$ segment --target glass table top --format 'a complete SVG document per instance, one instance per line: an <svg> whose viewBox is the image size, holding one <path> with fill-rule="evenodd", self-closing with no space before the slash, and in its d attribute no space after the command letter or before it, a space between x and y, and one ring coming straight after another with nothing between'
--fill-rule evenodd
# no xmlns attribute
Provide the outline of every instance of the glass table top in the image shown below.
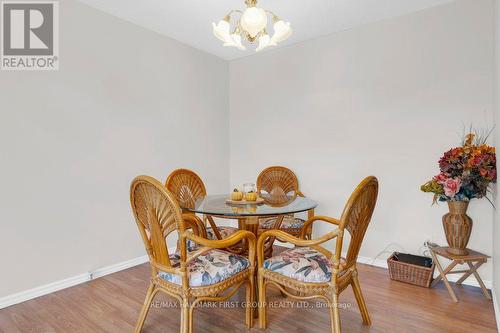
<svg viewBox="0 0 500 333"><path fill-rule="evenodd" d="M268 216L288 214L302 212L315 208L318 204L309 198L286 196L282 196L278 197L269 195L263 196L264 203L260 204L239 205L229 204L225 202L229 198L229 194L223 194L221 195L208 195L199 199L192 205L181 205L182 208L188 211L207 215L230 216Z"/></svg>

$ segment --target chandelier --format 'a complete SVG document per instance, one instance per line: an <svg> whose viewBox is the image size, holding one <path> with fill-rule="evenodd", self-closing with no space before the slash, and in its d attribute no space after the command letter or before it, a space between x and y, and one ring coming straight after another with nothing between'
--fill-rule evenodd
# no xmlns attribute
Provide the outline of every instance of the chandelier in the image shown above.
<svg viewBox="0 0 500 333"><path fill-rule="evenodd" d="M251 43L258 41L258 45L256 51L258 52L270 46L274 46L290 37L292 30L290 23L282 20L275 14L267 10L257 7L257 0L245 0L247 7L243 12L240 10L232 10L221 20L217 24L213 23L213 32L216 37L222 41L224 46L228 46L235 47L241 50L247 49L242 43L242 38L246 38ZM272 37L268 34L266 29L268 21L268 14L273 18L273 33ZM230 25L231 15L236 13L239 17L232 30Z"/></svg>

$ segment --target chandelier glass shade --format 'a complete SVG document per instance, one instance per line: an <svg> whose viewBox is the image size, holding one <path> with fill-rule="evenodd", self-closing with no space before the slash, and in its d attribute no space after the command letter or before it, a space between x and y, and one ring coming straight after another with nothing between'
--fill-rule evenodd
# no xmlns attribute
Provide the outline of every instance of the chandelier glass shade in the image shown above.
<svg viewBox="0 0 500 333"><path fill-rule="evenodd" d="M282 20L275 14L267 10L257 7L257 0L245 0L247 7L244 11L238 10L232 10L221 20L217 23L212 23L214 35L223 42L224 46L236 47L241 50L247 49L242 43L245 38L249 43L259 42L256 51L258 52L270 46L274 46L290 37L292 30L290 23ZM271 36L267 33L268 17L271 17L273 21L273 35ZM234 26L231 28L231 19L235 16L239 16Z"/></svg>

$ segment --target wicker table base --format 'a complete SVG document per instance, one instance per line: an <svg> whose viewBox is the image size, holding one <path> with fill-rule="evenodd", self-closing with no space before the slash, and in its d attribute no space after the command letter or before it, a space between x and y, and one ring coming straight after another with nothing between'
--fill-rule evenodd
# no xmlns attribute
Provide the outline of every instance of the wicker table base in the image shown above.
<svg viewBox="0 0 500 333"><path fill-rule="evenodd" d="M458 299L449 282L446 275L463 273L462 277L455 282L458 286L467 278L471 275L474 275L482 290L484 295L487 299L491 300L491 296L478 273L477 270L482 264L486 263L488 258L491 258L484 254L468 249L468 254L463 256L452 254L447 251L450 248L446 247L434 246L436 247L430 247L430 251L434 261L440 273L440 275L432 282L431 287L434 286L442 280L444 283L450 295L454 302L458 302ZM452 261L445 270L438 259L438 255ZM466 264L470 269L452 271L454 267L460 264Z"/></svg>
<svg viewBox="0 0 500 333"><path fill-rule="evenodd" d="M252 232L258 239L259 235L259 216L248 216L246 217L238 217L238 228L241 230L246 230ZM226 249L227 250L233 253L245 256L248 256L248 244L244 240L236 245ZM273 245L275 239L271 238L266 244L265 249L265 257L268 258L272 256ZM275 228L278 230L285 216L284 214L277 216ZM215 223L212 216L207 216L207 218L210 223L210 225L215 226ZM256 282L254 285L254 295L258 295L258 285ZM258 270L256 269L254 274L254 280L257 281L257 276ZM258 316L258 312L254 310L254 317L257 318ZM214 216L221 218L228 218L225 216ZM212 228L216 229L215 227Z"/></svg>

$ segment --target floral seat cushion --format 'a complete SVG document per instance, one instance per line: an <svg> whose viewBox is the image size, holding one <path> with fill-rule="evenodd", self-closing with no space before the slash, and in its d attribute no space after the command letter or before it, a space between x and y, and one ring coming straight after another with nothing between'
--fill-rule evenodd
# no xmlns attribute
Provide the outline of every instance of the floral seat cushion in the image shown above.
<svg viewBox="0 0 500 333"><path fill-rule="evenodd" d="M217 226L217 230L218 229L222 239L226 238L230 236L239 230L237 228L222 226ZM196 250L199 246L193 241L189 240L188 239L186 243L187 246L187 250L191 252L192 251ZM217 240L217 238L211 227L206 228L207 235L207 239L213 240Z"/></svg>
<svg viewBox="0 0 500 333"><path fill-rule="evenodd" d="M213 249L199 256L189 263L187 268L188 274L189 286L194 287L205 286L215 284L227 279L248 268L250 262L245 258L223 250ZM173 273L160 272L158 276L164 280L175 284L182 285L181 276ZM180 267L180 255L177 253L169 256L172 267Z"/></svg>
<svg viewBox="0 0 500 333"><path fill-rule="evenodd" d="M303 219L299 218L289 215L285 215L282 222L280 226L280 229L297 229L302 228L303 225L305 221ZM269 218L263 218L259 221L261 230L262 229L273 229L277 219L277 217L271 217Z"/></svg>
<svg viewBox="0 0 500 333"><path fill-rule="evenodd" d="M333 262L320 252L308 247L297 247L285 251L264 261L264 268L302 282L317 283L325 283L331 281L332 275ZM342 258L340 266L341 271L345 265L345 262Z"/></svg>

